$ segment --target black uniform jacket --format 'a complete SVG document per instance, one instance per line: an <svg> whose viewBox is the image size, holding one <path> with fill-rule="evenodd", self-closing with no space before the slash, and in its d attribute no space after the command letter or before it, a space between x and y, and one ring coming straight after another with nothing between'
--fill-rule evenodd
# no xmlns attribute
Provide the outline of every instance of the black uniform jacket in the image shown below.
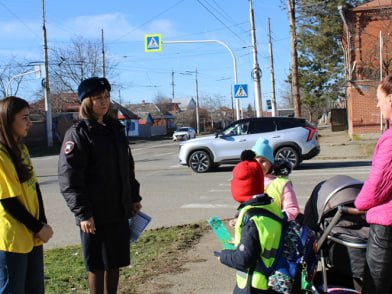
<svg viewBox="0 0 392 294"><path fill-rule="evenodd" d="M75 215L77 224L94 216L95 225L109 224L129 218L131 214L132 203L142 201L139 192L140 185L135 178L134 163L125 134L123 126L120 122L112 118L106 118L103 125L93 120L83 120L76 123L66 132L59 157L58 170L60 190L70 209Z"/></svg>

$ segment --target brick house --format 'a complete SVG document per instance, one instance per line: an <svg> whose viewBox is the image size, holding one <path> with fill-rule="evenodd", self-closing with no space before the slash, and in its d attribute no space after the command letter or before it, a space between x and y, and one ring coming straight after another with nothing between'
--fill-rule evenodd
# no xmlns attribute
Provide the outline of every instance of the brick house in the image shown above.
<svg viewBox="0 0 392 294"><path fill-rule="evenodd" d="M377 108L376 91L381 75L380 67L381 68L383 77L392 72L392 53L390 49L392 48L392 0L375 0L353 8L342 8L341 15L344 23L342 42L345 54L345 64L346 72L348 131L350 136L356 135L365 136L379 134L382 127L382 122L379 109ZM381 39L383 39L382 47L380 51Z"/></svg>

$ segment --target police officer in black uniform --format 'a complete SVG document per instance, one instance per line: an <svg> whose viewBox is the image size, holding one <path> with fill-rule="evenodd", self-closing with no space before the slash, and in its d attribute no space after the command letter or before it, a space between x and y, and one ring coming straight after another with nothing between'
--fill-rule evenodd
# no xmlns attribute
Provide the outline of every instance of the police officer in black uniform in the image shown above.
<svg viewBox="0 0 392 294"><path fill-rule="evenodd" d="M116 293L119 275L119 268L130 264L130 247L128 219L141 209L139 190L140 186L135 177L133 158L129 148L123 125L116 119L110 117L110 94L111 86L106 78L92 77L81 82L78 88L78 95L81 103L79 114L81 120L75 124L66 132L59 158L58 170L60 190L68 206L75 216L77 224L80 228L80 232L85 264L88 275L90 293Z"/></svg>

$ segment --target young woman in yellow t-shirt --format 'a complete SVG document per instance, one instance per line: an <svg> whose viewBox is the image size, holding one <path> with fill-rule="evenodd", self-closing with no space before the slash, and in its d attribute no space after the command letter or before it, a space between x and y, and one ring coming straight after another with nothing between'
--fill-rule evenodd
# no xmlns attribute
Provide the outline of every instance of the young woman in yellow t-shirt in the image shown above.
<svg viewBox="0 0 392 294"><path fill-rule="evenodd" d="M29 117L29 104L23 99L11 96L0 101L0 293L44 293L43 252L42 244L48 241L53 235L53 230L47 223L40 191L27 148L21 141L26 136L31 125Z"/></svg>

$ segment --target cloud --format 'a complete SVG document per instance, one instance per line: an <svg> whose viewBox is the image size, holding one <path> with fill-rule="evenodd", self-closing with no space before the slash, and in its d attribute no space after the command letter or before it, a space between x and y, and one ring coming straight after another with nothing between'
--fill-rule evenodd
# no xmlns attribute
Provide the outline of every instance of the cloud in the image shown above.
<svg viewBox="0 0 392 294"><path fill-rule="evenodd" d="M2 21L0 24L0 34L4 43L5 40L28 40L35 39L42 36L42 23L37 22L33 21L26 22L14 21Z"/></svg>
<svg viewBox="0 0 392 294"><path fill-rule="evenodd" d="M63 19L47 16L46 21L47 35L48 43L58 45L62 43L67 44L75 37L80 36L87 39L100 39L101 35L101 29L104 29L105 42L110 43L139 42L143 43L145 34L156 33L161 33L163 37L167 39L177 34L174 23L170 20L164 19L160 19L148 20L143 23L137 24L132 24L133 17L119 12L94 15L86 15ZM29 59L43 58L38 56L42 55L42 20L38 18L37 20L9 21L0 21L0 34L2 37L2 42L0 49L2 52L2 59L15 55Z"/></svg>
<svg viewBox="0 0 392 294"><path fill-rule="evenodd" d="M90 15L86 15L67 20L61 25L53 23L53 27L54 31L49 32L52 34L58 39L59 37L66 38L71 38L76 35L82 36L85 38L100 38L102 28L104 31L105 39L111 41L115 40L128 41L142 41L145 34L157 32L173 35L174 31L172 22L168 20L155 20L147 23L145 26L135 25L131 23L126 15L122 13L110 13L112 14Z"/></svg>

